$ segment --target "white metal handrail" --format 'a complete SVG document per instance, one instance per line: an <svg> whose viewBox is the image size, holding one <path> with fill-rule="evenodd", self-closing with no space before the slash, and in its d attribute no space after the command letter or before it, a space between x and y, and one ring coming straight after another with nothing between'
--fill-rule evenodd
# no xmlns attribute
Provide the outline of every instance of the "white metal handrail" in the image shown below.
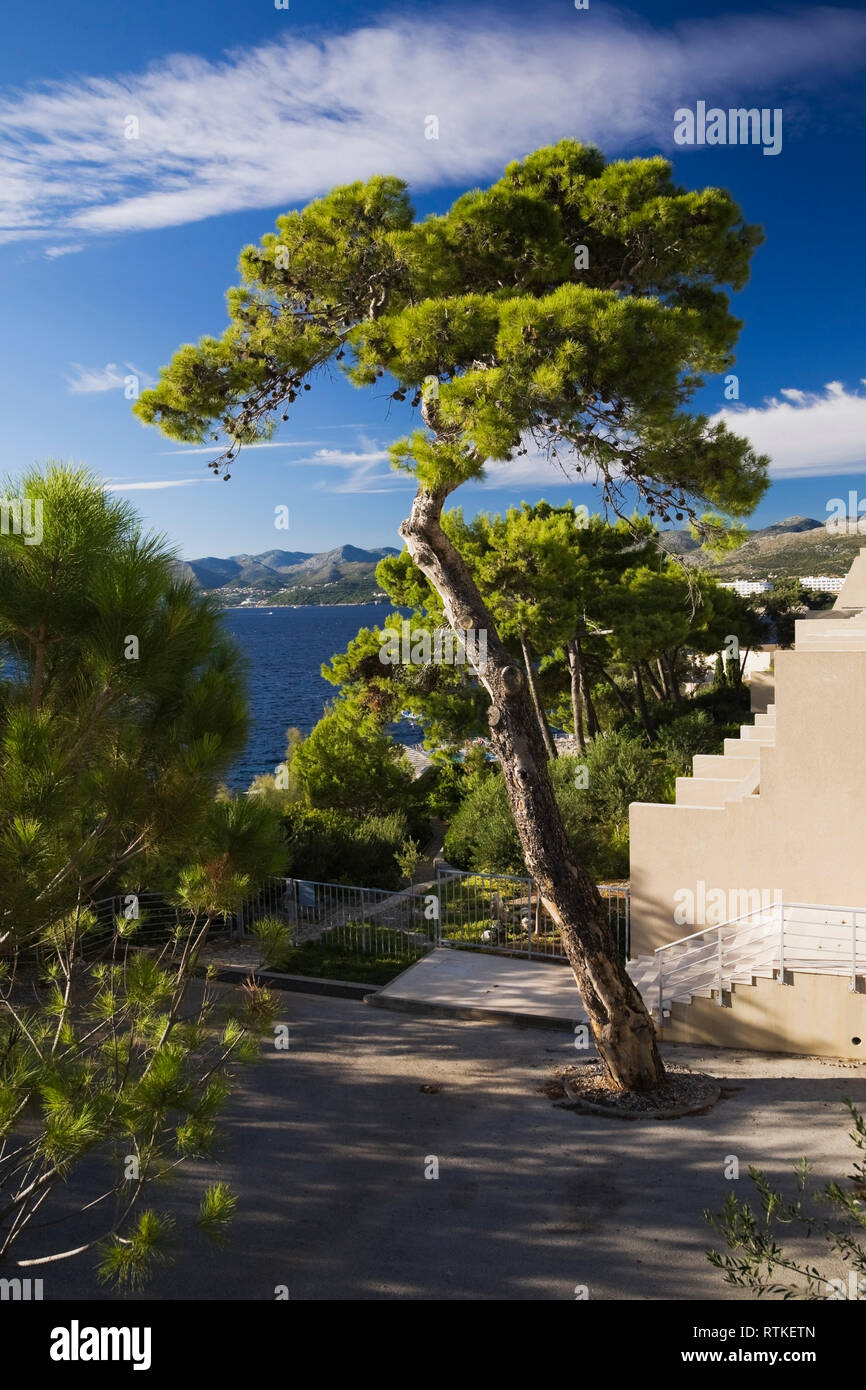
<svg viewBox="0 0 866 1390"><path fill-rule="evenodd" d="M800 960L793 942L807 936L821 935L821 928L850 928L850 947L840 948L829 958L835 963L843 957L850 960L850 975L849 992L857 991L858 957L862 954L863 967L861 973L866 972L866 934L862 943L858 943L858 930L866 931L866 907L842 906L797 902L784 902L767 905L714 926L708 926L656 949L659 1020L664 1016L664 953L702 938L707 940L708 951L712 946L715 933L716 1003L723 1006L725 930L734 928L741 945L749 929L740 925L756 918L764 918L757 926L779 925L777 942L779 981L784 983L786 955L786 937L794 959ZM786 915L795 910L831 914L843 920L829 921L826 915L823 920L812 921L802 918L790 918ZM753 943L753 956L767 949L768 937L765 931L758 942ZM831 973L826 968L820 969L817 961L810 960L806 968L808 973ZM737 966L744 969L748 964L748 957L739 954ZM791 932L791 926L810 929L805 932Z"/></svg>

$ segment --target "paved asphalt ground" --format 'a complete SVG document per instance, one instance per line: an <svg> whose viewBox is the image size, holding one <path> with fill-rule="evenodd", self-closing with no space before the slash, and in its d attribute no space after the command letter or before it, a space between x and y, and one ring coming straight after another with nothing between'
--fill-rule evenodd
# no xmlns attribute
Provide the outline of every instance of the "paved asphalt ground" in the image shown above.
<svg viewBox="0 0 866 1390"><path fill-rule="evenodd" d="M158 1274L144 1298L212 1300L274 1300L276 1286L286 1285L291 1300L572 1300L579 1284L596 1300L709 1300L737 1298L704 1257L713 1239L701 1216L704 1207L719 1208L732 1187L745 1196L750 1162L779 1177L805 1152L823 1177L849 1173L852 1153L842 1095L866 1105L866 1067L686 1048L665 1049L680 1060L724 1078L725 1097L707 1114L671 1122L623 1121L570 1113L540 1092L552 1070L575 1059L570 1035L491 1022L460 1022L390 1013L358 1002L285 993L279 1017L290 1026L290 1048L251 1066L227 1113L228 1146L220 1164L194 1164L152 1203L177 1215L180 1249L176 1262ZM189 1230L204 1178L228 1180L240 1198L229 1247L220 1252ZM113 1297L92 1277L87 1256L42 1268L46 1299ZM76 1244L81 1229L73 1222L43 1233L57 1249ZM723 1176L727 1155L738 1156L742 1175L736 1185ZM424 1178L430 1156L438 1158L439 1179Z"/></svg>

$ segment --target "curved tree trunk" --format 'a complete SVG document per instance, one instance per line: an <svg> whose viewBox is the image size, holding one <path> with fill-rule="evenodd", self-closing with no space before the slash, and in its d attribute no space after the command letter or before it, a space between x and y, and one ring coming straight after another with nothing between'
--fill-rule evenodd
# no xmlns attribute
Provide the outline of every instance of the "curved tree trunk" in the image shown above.
<svg viewBox="0 0 866 1390"><path fill-rule="evenodd" d="M538 691L535 673L527 643L521 632L520 639L526 675L532 700L541 734L548 757L554 759L558 756L547 718Z"/></svg>
<svg viewBox="0 0 866 1390"><path fill-rule="evenodd" d="M657 1089L664 1077L653 1024L641 997L616 952L605 909L595 885L585 869L573 860L554 794L542 738L525 675L512 661L463 559L441 529L441 510L452 486L418 489L410 515L400 529L412 558L441 596L446 617L456 632L472 629L487 631L487 662L478 675L492 700L489 716L492 745L500 760L509 801L529 872L537 881L544 906L556 922L587 1012L599 1052L615 1084L624 1090L644 1091Z"/></svg>

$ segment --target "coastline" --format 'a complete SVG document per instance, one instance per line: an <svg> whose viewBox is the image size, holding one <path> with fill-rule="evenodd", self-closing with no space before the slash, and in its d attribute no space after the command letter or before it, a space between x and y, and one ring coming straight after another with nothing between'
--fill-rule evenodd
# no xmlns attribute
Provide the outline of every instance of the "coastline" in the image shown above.
<svg viewBox="0 0 866 1390"><path fill-rule="evenodd" d="M224 606L220 611L229 612L268 609L268 610L283 609L287 610L351 607L388 606L391 600L385 599L372 599L350 602L297 604L249 603Z"/></svg>

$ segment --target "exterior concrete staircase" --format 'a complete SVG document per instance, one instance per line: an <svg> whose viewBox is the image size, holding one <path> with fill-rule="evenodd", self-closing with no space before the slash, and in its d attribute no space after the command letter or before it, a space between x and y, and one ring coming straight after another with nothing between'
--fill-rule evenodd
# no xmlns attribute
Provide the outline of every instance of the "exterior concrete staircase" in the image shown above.
<svg viewBox="0 0 866 1390"><path fill-rule="evenodd" d="M857 992L866 973L866 907L848 908L810 904L779 903L750 912L738 919L705 928L656 950L653 955L641 955L628 962L627 969L650 1011L664 1018L675 1004L689 1005L697 998L713 999L722 1006L733 986L753 986L758 978L775 979L782 983L792 974L815 974L848 977L850 992Z"/></svg>
<svg viewBox="0 0 866 1390"><path fill-rule="evenodd" d="M735 801L758 793L760 784L760 760L762 747L774 747L776 732L776 705L769 704L766 713L756 714L754 724L741 726L739 737L724 739L724 752L720 755L695 755L693 759L693 776L676 778L676 805L709 808L717 808L730 801Z"/></svg>
<svg viewBox="0 0 866 1390"><path fill-rule="evenodd" d="M832 610L796 620L794 649L775 649L772 680L751 691L755 719L724 743L721 755L694 757L692 778L678 778L674 803L631 803L630 937L634 954L629 970L667 1039L866 1060L866 905L866 886L866 741L863 737L863 691L866 687L866 546L856 559Z"/></svg>

